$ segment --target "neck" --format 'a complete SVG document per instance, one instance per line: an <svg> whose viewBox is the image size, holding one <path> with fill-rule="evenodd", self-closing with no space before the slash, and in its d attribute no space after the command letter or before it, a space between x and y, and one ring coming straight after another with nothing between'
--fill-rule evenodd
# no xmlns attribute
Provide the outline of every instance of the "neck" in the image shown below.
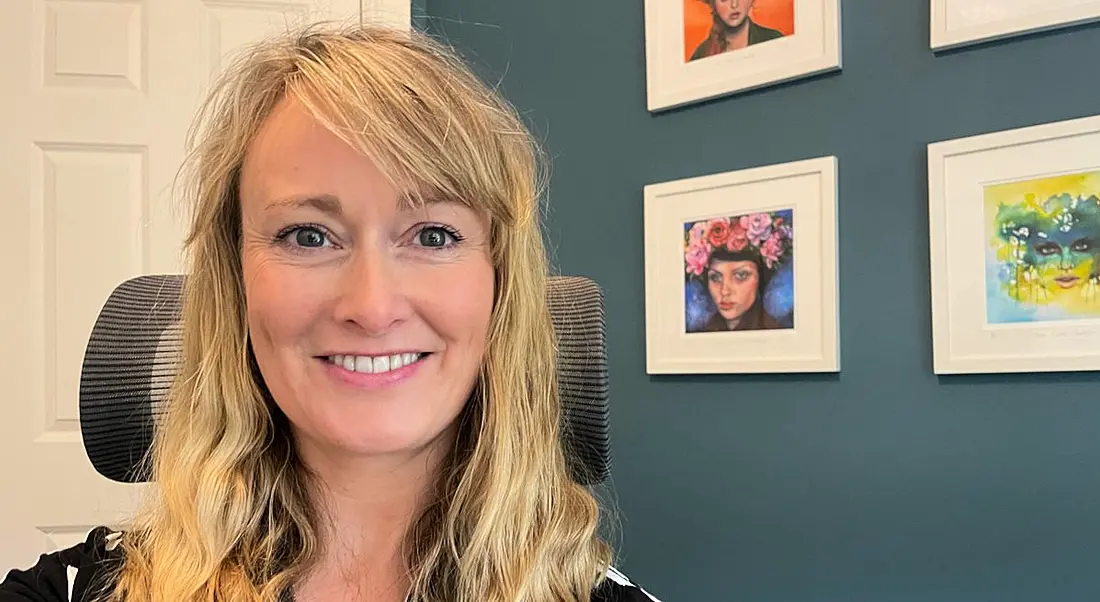
<svg viewBox="0 0 1100 602"><path fill-rule="evenodd" d="M321 510L320 548L310 571L299 588L298 599L351 600L403 600L409 584L403 546L408 529L433 494L435 482L444 458L440 450L449 449L449 438L445 437L425 448L409 452L379 456L358 456L304 442L299 447L302 458L315 476L314 505Z"/></svg>

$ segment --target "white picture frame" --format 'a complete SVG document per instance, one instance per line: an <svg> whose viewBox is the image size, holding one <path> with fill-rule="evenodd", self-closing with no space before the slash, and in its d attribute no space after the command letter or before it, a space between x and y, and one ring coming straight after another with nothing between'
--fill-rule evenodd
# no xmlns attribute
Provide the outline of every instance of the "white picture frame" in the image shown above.
<svg viewBox="0 0 1100 602"><path fill-rule="evenodd" d="M998 2L976 2L972 0L931 0L930 25L930 44L932 49L938 51L1043 31L1057 29L1100 20L1100 0L1002 0Z"/></svg>
<svg viewBox="0 0 1100 602"><path fill-rule="evenodd" d="M646 359L647 374L786 373L839 372L840 366L838 335L837 202L837 158L829 156L652 184L644 186ZM754 221L760 213L792 216L793 229L786 230L786 258L766 269L760 262L757 282L767 287L756 299L772 293L780 274L785 274L786 292L778 297L786 304L788 324L782 327L774 323L766 329L714 331L708 327L715 321L728 325L718 314L714 294L708 291L712 276L710 272L695 283L689 246L693 224L724 217L754 216L747 229L739 231L747 238L755 235L752 229L771 222L779 233L782 219ZM694 304L702 293L708 295L703 301L710 309L709 314L699 316L695 327L690 326ZM758 306L740 315L763 315ZM707 266L716 255L704 255ZM766 241L754 249L767 249Z"/></svg>
<svg viewBox="0 0 1100 602"><path fill-rule="evenodd" d="M936 142L928 145L930 266L934 367L935 374L1086 371L1100 369L1100 293L1100 277L1085 273L1096 268L1100 255L1087 265L1087 246L1078 243L1099 221L1088 213L1100 214L1100 201L1094 202L1089 191L1100 192L1100 117L1094 116Z"/></svg>
<svg viewBox="0 0 1100 602"><path fill-rule="evenodd" d="M685 38L685 8L682 0L645 0L645 44L647 105L650 112L661 111L713 98L747 91L841 69L842 65L840 0L782 0L793 3L794 14L793 29L789 35L699 59L689 60Z"/></svg>

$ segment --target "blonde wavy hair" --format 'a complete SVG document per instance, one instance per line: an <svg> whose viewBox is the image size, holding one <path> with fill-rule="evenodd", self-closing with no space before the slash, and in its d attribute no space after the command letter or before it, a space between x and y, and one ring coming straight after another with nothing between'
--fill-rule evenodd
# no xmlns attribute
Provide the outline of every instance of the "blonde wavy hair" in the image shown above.
<svg viewBox="0 0 1100 602"><path fill-rule="evenodd" d="M513 108L476 77L452 50L424 34L367 26L315 25L254 45L227 69L201 110L191 134L185 198L193 214L185 243L188 279L185 292L181 367L147 461L152 480L151 495L122 539L124 558L104 598L128 602L281 600L309 567L319 547L322 515L311 504L312 479L296 454L287 419L271 401L250 351L240 257L241 227L238 181L246 149L272 108L287 94L301 100L319 121L374 161L410 199L443 199L466 204L490 217L491 256L496 276L495 304L477 385L461 417L460 433L437 486L435 498L412 525L403 551L412 583L411 600L427 602L587 602L610 564L610 548L597 534L600 508L591 494L570 478L560 441L555 339L546 301L548 269L539 221L543 173L540 151Z"/></svg>

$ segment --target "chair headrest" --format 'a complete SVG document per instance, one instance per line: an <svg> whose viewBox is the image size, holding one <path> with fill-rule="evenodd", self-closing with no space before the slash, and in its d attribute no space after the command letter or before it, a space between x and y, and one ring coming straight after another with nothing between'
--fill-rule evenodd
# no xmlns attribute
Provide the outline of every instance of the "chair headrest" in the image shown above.
<svg viewBox="0 0 1100 602"><path fill-rule="evenodd" d="M85 450L96 471L110 479L122 482L148 481L141 464L149 449L156 424L163 413L166 395L177 371L182 342L180 317L184 275L149 275L124 281L110 294L95 323L84 356L79 395L80 424ZM582 277L551 277L547 296L558 344L558 380L562 405L562 443L574 480L586 486L605 480L610 468L608 413L609 384L606 359L605 322L602 292L594 282Z"/></svg>

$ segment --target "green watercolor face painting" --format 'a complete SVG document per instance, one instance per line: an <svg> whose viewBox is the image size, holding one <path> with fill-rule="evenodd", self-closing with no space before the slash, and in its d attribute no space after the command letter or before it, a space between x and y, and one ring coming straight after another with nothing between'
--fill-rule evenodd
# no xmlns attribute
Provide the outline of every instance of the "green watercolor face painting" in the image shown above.
<svg viewBox="0 0 1100 602"><path fill-rule="evenodd" d="M985 191L985 206L988 240L986 263L987 320L991 323L1036 322L1100 318L1100 171L986 186Z"/></svg>

